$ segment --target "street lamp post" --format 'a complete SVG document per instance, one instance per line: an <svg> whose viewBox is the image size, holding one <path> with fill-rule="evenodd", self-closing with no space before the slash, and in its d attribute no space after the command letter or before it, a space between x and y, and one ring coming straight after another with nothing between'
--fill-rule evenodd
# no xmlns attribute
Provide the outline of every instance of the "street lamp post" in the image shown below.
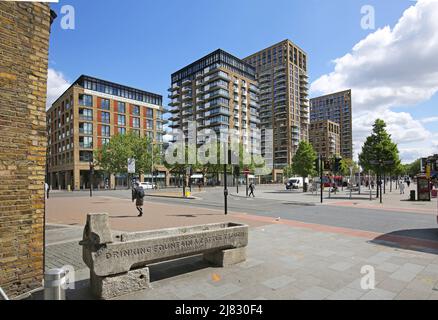
<svg viewBox="0 0 438 320"><path fill-rule="evenodd" d="M375 165L378 167L378 186L377 184L378 191L380 194L380 203L383 203L383 197L382 192L383 194L382 185L382 172L385 165L390 165L394 164L394 161L390 160L384 161L386 160L380 159L376 160L372 160L371 159L370 164Z"/></svg>
<svg viewBox="0 0 438 320"><path fill-rule="evenodd" d="M92 197L93 184L94 176L94 166L93 162L90 161L89 165L90 167L90 197Z"/></svg>
<svg viewBox="0 0 438 320"><path fill-rule="evenodd" d="M323 182L323 164L322 159L320 154L319 157L319 162L320 180L320 202L323 203L323 191L324 187Z"/></svg>

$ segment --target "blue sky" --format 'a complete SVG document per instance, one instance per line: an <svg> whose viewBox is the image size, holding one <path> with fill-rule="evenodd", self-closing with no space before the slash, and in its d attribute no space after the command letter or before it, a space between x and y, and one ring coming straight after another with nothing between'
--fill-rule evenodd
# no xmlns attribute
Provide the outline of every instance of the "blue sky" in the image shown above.
<svg viewBox="0 0 438 320"><path fill-rule="evenodd" d="M373 32L387 25L393 27L408 7L415 5L415 1L404 0L366 1L356 0L204 0L178 1L103 0L62 0L51 7L59 14L52 28L49 61L49 68L61 74L60 78L72 83L80 74L87 74L161 94L167 99L167 89L170 84L170 74L219 47L239 57L243 57L282 40L289 38L308 53L310 82L334 71L334 60L351 52L353 46ZM433 114L437 99L435 94L431 99L404 106L392 105L392 112L408 112L416 119L421 119L429 115L438 116L438 110ZM360 24L362 17L360 10L363 5L372 5L375 9L376 30L363 30ZM72 5L75 10L75 30L64 30L59 26L63 15L59 12L63 5ZM426 130L436 132L437 122L423 124Z"/></svg>

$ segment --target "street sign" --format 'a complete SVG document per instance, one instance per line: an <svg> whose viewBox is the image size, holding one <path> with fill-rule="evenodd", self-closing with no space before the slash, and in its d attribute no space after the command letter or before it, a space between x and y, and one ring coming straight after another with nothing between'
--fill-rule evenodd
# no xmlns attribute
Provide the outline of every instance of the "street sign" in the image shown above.
<svg viewBox="0 0 438 320"><path fill-rule="evenodd" d="M135 173L135 159L133 158L128 158L128 173Z"/></svg>
<svg viewBox="0 0 438 320"><path fill-rule="evenodd" d="M431 168L430 164L427 164L426 167L426 175L427 179L430 179L431 175Z"/></svg>

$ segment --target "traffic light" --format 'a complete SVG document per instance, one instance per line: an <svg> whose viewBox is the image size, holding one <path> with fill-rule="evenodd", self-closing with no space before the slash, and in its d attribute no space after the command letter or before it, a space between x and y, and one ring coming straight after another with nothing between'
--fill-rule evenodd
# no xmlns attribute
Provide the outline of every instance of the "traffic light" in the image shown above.
<svg viewBox="0 0 438 320"><path fill-rule="evenodd" d="M315 160L314 167L317 173L318 172L319 174L320 170L320 166L319 163L320 159L318 158Z"/></svg>
<svg viewBox="0 0 438 320"><path fill-rule="evenodd" d="M340 163L342 159L343 158L340 158L336 157L335 159L333 171L336 173L338 173L339 172L341 168Z"/></svg>
<svg viewBox="0 0 438 320"><path fill-rule="evenodd" d="M240 176L240 166L236 165L235 167L234 165L234 174L236 177Z"/></svg>
<svg viewBox="0 0 438 320"><path fill-rule="evenodd" d="M331 170L330 160L324 160L324 170L329 171Z"/></svg>

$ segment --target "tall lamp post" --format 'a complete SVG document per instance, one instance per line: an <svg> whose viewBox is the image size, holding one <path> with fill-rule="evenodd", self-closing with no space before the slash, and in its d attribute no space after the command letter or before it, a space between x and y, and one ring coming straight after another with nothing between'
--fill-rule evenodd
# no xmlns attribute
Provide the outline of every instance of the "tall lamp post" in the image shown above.
<svg viewBox="0 0 438 320"><path fill-rule="evenodd" d="M90 197L92 197L93 184L94 176L94 165L92 161L91 160L89 164L90 168Z"/></svg>
<svg viewBox="0 0 438 320"><path fill-rule="evenodd" d="M370 164L374 165L378 167L378 185L377 183L378 190L380 194L380 203L383 203L382 190L382 175L383 167L386 165L390 165L394 164L394 161L390 160L384 161L386 160L380 159L376 159L378 160L372 160L371 159Z"/></svg>

